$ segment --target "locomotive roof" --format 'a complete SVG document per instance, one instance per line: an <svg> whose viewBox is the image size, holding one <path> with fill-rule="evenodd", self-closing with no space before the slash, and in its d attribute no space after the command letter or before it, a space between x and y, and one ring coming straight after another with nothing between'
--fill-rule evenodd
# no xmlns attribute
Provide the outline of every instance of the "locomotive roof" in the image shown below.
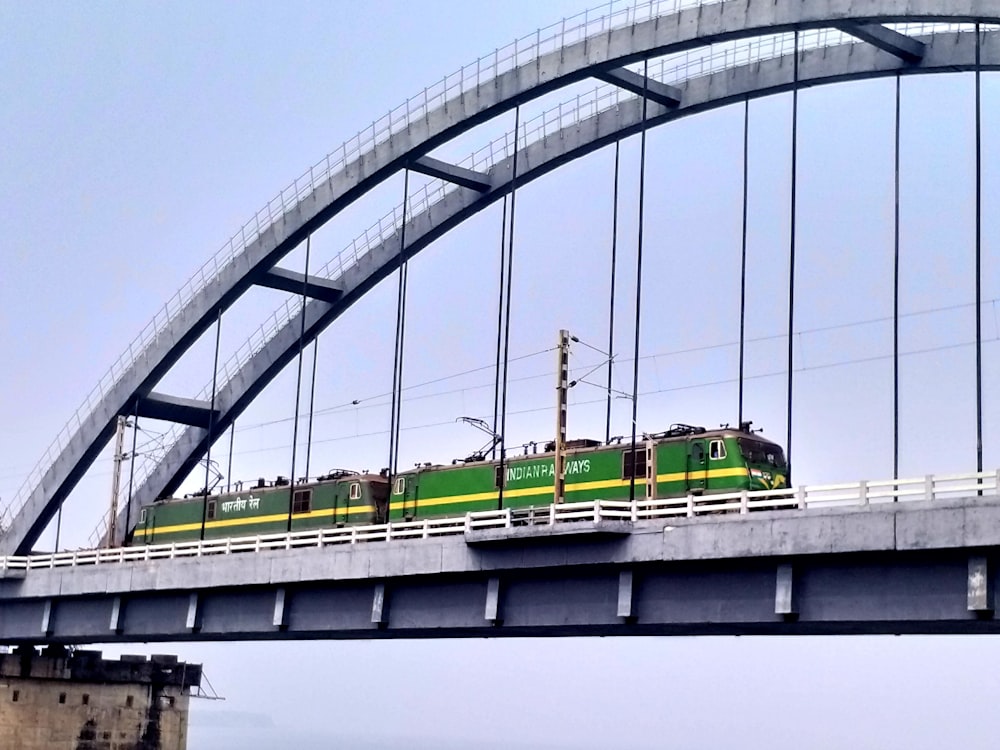
<svg viewBox="0 0 1000 750"><path fill-rule="evenodd" d="M706 429L701 431L671 436L653 437L663 433L653 433L650 437L655 443L681 442L696 438L700 439L729 438L747 438L774 446L780 449L780 445L758 433L752 433L729 427L722 427L715 429ZM474 466L494 465L499 462L495 459L486 459L479 461L464 462L460 460L450 464L425 464L398 472L395 476L414 474L425 470L467 467ZM567 454L578 455L611 449L628 450L632 443L623 441L608 443L600 442L596 445L579 448L567 448ZM541 451L536 453L508 456L507 463L553 456L555 451ZM646 440L638 440L636 444L637 449L644 447Z"/></svg>
<svg viewBox="0 0 1000 750"><path fill-rule="evenodd" d="M296 483L295 488L304 488L334 482L388 482L387 476L365 472L348 471L342 474L319 477ZM287 482L279 484L272 480L265 480L264 486L259 486L259 479L234 482L238 487L216 493L210 493L208 498L213 499L260 490L272 490L292 487L291 483ZM189 493L181 497L174 496L157 498L153 503L170 502L185 499L197 499L202 497L202 493Z"/></svg>

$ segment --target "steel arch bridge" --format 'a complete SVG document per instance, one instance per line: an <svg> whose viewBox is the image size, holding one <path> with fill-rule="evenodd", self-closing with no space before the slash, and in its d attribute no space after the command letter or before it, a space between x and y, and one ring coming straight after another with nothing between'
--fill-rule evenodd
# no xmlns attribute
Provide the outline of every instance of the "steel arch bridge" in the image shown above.
<svg viewBox="0 0 1000 750"><path fill-rule="evenodd" d="M174 442L160 462L140 481L117 528L131 528L141 505L176 490L210 446L296 355L301 342L308 343L398 266L451 229L509 194L513 184L524 185L567 163L649 127L750 98L839 81L927 73L1000 69L1000 0L653 0L605 6L605 14L587 14L543 30L479 60L411 99L321 161L264 208L164 307L106 376L56 440L4 513L0 554L27 554L112 435L118 416L132 414L175 422ZM278 312L269 334L243 348L220 372L220 385L197 400L156 393L156 385L221 314L253 286L271 287L309 298L303 305L294 297ZM432 177L430 184L409 197L404 233L398 209L319 272L306 277L277 267L277 263L315 231L370 190L406 168ZM447 164L429 154L467 131L529 101L589 78L600 82L591 95L546 112L511 135L487 144L463 164ZM635 65L656 59L646 74ZM967 24L987 24L977 36Z"/></svg>

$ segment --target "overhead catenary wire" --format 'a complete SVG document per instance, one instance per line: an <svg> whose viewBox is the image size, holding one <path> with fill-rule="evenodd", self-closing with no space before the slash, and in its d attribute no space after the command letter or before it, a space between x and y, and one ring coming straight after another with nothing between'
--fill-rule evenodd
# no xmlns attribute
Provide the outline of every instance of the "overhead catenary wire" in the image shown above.
<svg viewBox="0 0 1000 750"><path fill-rule="evenodd" d="M387 405L382 399L388 398L391 393L385 392L339 404L315 411L317 416L335 415L360 409L381 408ZM800 340L806 336L893 322L893 315L888 315L823 326L811 327L795 331ZM639 359L646 361L720 350L739 346L739 341L729 341L658 352L644 355ZM488 370L493 370L493 363L405 386L400 392L414 392L432 385L457 379ZM900 321L916 317L952 312L972 307L973 303L961 303L922 309L899 314ZM476 384L423 395L410 396L407 400L428 398L491 387L493 384ZM256 430L289 422L295 417L289 416L240 426L239 432ZM786 332L746 338L746 344L758 344L785 340ZM511 363L523 361L551 353L555 347L549 348L510 358ZM540 374L512 378L511 383L552 376L551 370ZM581 344L602 355L607 354L581 340ZM619 364L626 365L632 362L631 357L620 360L615 357ZM1000 298L985 301L995 309ZM1000 333L1000 313L994 327ZM106 463L111 459L99 459L94 463ZM166 449L161 440L161 450ZM996 339L983 339L992 342Z"/></svg>
<svg viewBox="0 0 1000 750"><path fill-rule="evenodd" d="M642 391L638 395L646 397L669 393L678 393L733 384L737 382L736 376L716 380L658 388ZM797 366L796 373L817 372L847 366L889 361L894 356L890 353L849 359L831 363L808 366ZM918 356L976 346L974 340L952 344L918 349L901 353L901 357ZM347 434L316 440L315 445L327 444L367 437L373 437L387 434L387 430L376 430L371 432ZM783 369L746 375L746 380L753 381L777 378L787 374ZM442 421L413 425L402 429L409 431L455 425L453 418ZM288 443L240 451L241 457L289 448ZM508 413L515 416L550 411L555 407L547 405L512 411ZM577 406L588 406L606 403L603 395L599 398L574 402ZM631 393L616 389L619 398L631 399ZM582 383L604 390L604 385L581 380L576 381ZM553 373L549 372L531 377L550 379ZM1000 336L996 336L983 343L1000 343ZM481 384L478 388L488 388L493 384ZM484 420L488 415L480 415Z"/></svg>

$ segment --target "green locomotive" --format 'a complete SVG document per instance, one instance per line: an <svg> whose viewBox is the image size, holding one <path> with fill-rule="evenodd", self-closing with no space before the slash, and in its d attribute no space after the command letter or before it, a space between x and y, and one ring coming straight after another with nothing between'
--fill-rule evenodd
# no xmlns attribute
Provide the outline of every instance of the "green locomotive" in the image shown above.
<svg viewBox="0 0 1000 750"><path fill-rule="evenodd" d="M183 498L170 498L158 501L141 509L138 523L127 544L153 544L315 529L335 525L372 523L385 518L388 511L388 480L385 475L335 471L309 482L299 482L293 489L289 481L281 476L271 483L261 478L248 490L238 483L236 490L206 497L201 493Z"/></svg>
<svg viewBox="0 0 1000 750"><path fill-rule="evenodd" d="M470 460L449 465L423 465L395 476L390 494L387 474L331 473L312 482L291 483L280 478L272 484L261 480L252 489L214 495L162 500L143 508L129 544L149 544L313 529L337 525L378 523L460 515L467 512L502 508L523 509L551 505L555 494L555 445L549 444L544 452L509 458L505 461ZM634 483L636 498L651 498L783 488L789 484L789 472L781 447L745 429L720 428L715 430L676 424L665 432L646 436L636 445L588 440L569 441L565 447L565 503L599 500L628 500Z"/></svg>
<svg viewBox="0 0 1000 750"><path fill-rule="evenodd" d="M789 475L781 447L749 432L726 428L715 430L676 424L666 432L650 435L637 445L605 444L591 440L569 441L566 446L564 501L568 503L598 500L628 500L633 491L638 498L658 498L749 490L777 489L787 486ZM555 447L550 442L545 453L509 458L502 469L497 461L480 461L448 466L422 466L396 476L390 497L390 521L454 515L503 507L524 508L551 505L554 497Z"/></svg>

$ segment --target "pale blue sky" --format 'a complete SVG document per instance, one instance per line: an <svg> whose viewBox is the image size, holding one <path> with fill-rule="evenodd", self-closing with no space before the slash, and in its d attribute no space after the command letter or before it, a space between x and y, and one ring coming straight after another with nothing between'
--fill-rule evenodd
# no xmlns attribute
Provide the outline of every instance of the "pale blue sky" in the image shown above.
<svg viewBox="0 0 1000 750"><path fill-rule="evenodd" d="M241 224L303 170L401 101L482 54L586 6L575 2L170 3L14 3L0 0L0 229L3 269L0 275L0 421L0 500L11 496L52 437L151 315ZM936 747L946 742L986 748L1000 727L986 699L999 687L987 668L999 650L996 638L674 639L205 645L168 648L200 662L228 703L203 709L271 714L276 725L303 725L334 736L462 738L489 736L500 743L712 747L736 741L748 747ZM891 353L892 83L879 81L808 90L801 96L800 211L795 463L796 481L817 482L887 477L891 472ZM663 429L672 421L712 424L735 419L742 110L731 108L688 119L649 134L643 340L642 387L640 429ZM945 76L904 81L903 338L904 357L902 474L974 469L972 310L972 77ZM607 149L524 188L518 198L513 355L549 349L560 326L601 347L605 339L612 154ZM412 267L406 383L421 383L492 362L499 209L478 216L423 253ZM385 286L336 324L321 341L314 468L379 468L387 452L385 398L390 381L394 287ZM779 97L752 104L749 337L780 337L785 328L789 98ZM483 372L412 392L403 409L402 463L449 460L480 445L479 437L451 424L456 416L491 411L491 374ZM996 215L1000 87L993 75L984 77L985 207L986 466L1000 465L999 403L990 386L1000 374L995 298L1000 297ZM234 473L237 478L288 473L294 367L240 420ZM749 349L748 415L772 438L784 442L784 340L755 342ZM551 428L550 354L517 364L509 443L548 439ZM326 261L401 199L397 179L316 235L315 256ZM635 235L636 142L623 144L620 320L629 319ZM82 544L107 501L109 463L96 465L67 510L69 544ZM222 339L233 350L283 297L258 290L227 316ZM569 428L574 435L603 434L601 392L574 391ZM207 345L168 379L163 389L192 396L211 378ZM210 746L207 730L194 726L191 750ZM612 432L628 432L626 409L621 403ZM631 334L622 328L616 351L627 360ZM583 372L595 358L581 349L573 363Z"/></svg>

